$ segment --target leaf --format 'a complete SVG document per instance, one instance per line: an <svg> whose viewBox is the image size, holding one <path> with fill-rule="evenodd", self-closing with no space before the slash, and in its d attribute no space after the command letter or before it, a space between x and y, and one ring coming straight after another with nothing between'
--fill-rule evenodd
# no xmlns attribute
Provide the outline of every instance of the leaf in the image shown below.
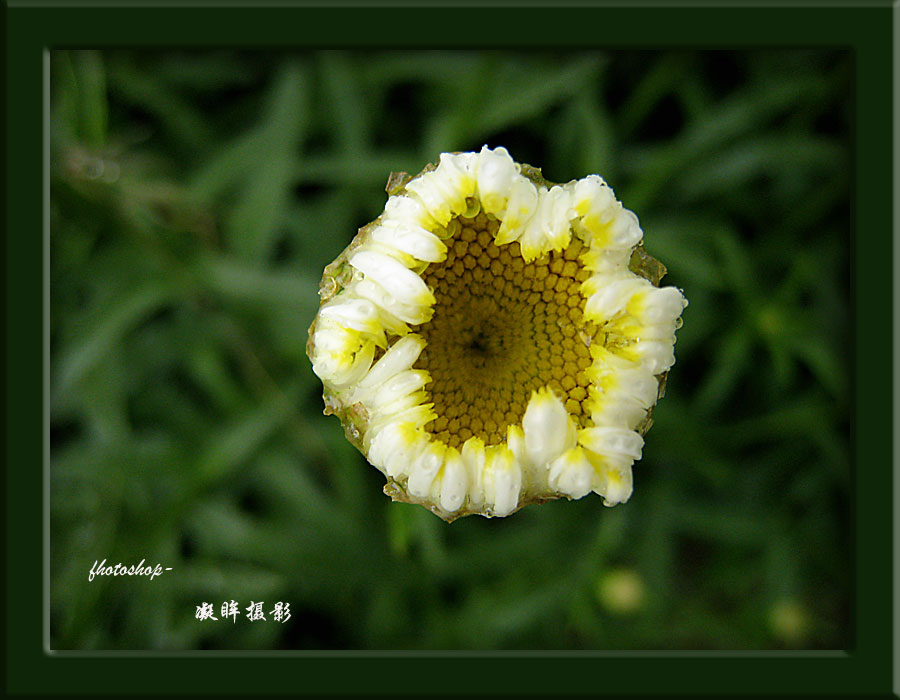
<svg viewBox="0 0 900 700"><path fill-rule="evenodd" d="M138 68L130 59L124 58L110 62L110 90L117 98L152 114L157 118L169 137L184 147L193 150L198 150L210 137L208 125L192 105L175 92Z"/></svg>
<svg viewBox="0 0 900 700"><path fill-rule="evenodd" d="M242 164L244 178L233 208L225 221L225 233L229 246L241 258L258 263L270 254L286 213L293 181L294 165L301 139L306 131L308 115L306 79L300 65L288 63L276 78L270 92L267 112L260 127L262 134L254 142L256 148L248 161Z"/></svg>
<svg viewBox="0 0 900 700"><path fill-rule="evenodd" d="M368 110L365 103L358 79L356 67L346 52L326 51L321 54L321 71L324 81L327 103L336 128L339 144L339 150L353 157L360 155L368 150L369 135Z"/></svg>
<svg viewBox="0 0 900 700"><path fill-rule="evenodd" d="M66 394L106 357L131 329L152 313L176 298L180 286L168 281L155 281L147 283L113 302L107 312L96 318L92 325L80 331L57 361L55 373L56 379L52 391L55 400Z"/></svg>
<svg viewBox="0 0 900 700"><path fill-rule="evenodd" d="M724 405L741 381L751 369L750 362L751 338L745 326L736 326L725 339L720 342L711 367L698 388L694 399L694 403L698 411L711 414Z"/></svg>
<svg viewBox="0 0 900 700"><path fill-rule="evenodd" d="M202 286L229 301L245 303L260 307L264 310L273 306L284 307L307 313L318 309L318 280L300 272L263 270L240 261L210 253L200 256L193 267L193 271Z"/></svg>
<svg viewBox="0 0 900 700"><path fill-rule="evenodd" d="M107 143L107 117L106 74L103 59L98 51L76 51L71 54L78 80L78 108L80 119L80 133L86 145L99 149Z"/></svg>
<svg viewBox="0 0 900 700"><path fill-rule="evenodd" d="M585 89L596 79L605 62L599 55L587 55L565 66L559 71L538 71L531 73L523 73L520 68L512 64L501 65L496 75L491 93L483 99L481 112L473 121L473 130L485 133L497 132L513 123L520 122L543 112L552 105L566 97L570 97Z"/></svg>
<svg viewBox="0 0 900 700"><path fill-rule="evenodd" d="M224 478L238 466L252 457L272 434L292 415L292 396L296 390L292 387L286 387L282 392L274 393L257 408L235 418L229 425L225 426L208 438L199 455L194 478L196 489L201 491Z"/></svg>

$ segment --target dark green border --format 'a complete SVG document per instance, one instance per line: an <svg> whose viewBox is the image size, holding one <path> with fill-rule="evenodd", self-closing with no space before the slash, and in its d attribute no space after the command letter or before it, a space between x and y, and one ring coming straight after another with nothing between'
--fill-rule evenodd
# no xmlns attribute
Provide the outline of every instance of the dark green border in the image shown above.
<svg viewBox="0 0 900 700"><path fill-rule="evenodd" d="M892 16L890 8L665 8L416 10L330 9L151 9L145 8L83 9L18 6L6 9L7 143L7 614L6 691L11 694L52 693L132 694L180 692L261 694L271 692L399 694L476 692L494 694L636 693L721 694L769 693L825 695L865 693L891 697L893 637L891 396L892 376L892 281L887 262L877 275L865 269L875 249L885 261L891 260L892 138ZM291 48L390 46L394 47L483 46L487 35L493 47L559 46L611 48L810 46L848 47L856 55L856 328L856 558L855 647L844 654L599 653L595 654L273 654L70 655L45 653L43 635L43 542L44 376L42 339L45 293L42 227L44 50L49 47L209 46ZM456 26L470 26L474 13L488 32L457 36Z"/></svg>

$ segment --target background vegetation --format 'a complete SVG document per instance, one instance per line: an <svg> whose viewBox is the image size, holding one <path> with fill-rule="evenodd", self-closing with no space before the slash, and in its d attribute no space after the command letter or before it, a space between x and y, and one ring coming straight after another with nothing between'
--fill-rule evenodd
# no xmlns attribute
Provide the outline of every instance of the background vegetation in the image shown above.
<svg viewBox="0 0 900 700"><path fill-rule="evenodd" d="M744 649L847 646L850 614L849 319L851 62L845 52L772 50L739 52L379 52L375 53L57 52L51 58L51 646L64 649L387 649ZM381 492L383 478L345 441L336 418L322 416L321 387L305 355L306 332L317 307L316 285L323 268L383 206L389 171L417 172L442 151L502 145L558 182L600 172L642 220L646 248L670 268L666 282L683 288L690 301L676 347L677 360L636 473L632 501L609 510L595 497L528 508L507 519L466 518L448 526L422 508L391 503ZM218 609L225 600L291 604L289 622L223 621ZM86 582L91 565L104 558L111 563L159 562L174 569L153 581L103 578ZM213 603L219 622L194 619L202 602Z"/></svg>

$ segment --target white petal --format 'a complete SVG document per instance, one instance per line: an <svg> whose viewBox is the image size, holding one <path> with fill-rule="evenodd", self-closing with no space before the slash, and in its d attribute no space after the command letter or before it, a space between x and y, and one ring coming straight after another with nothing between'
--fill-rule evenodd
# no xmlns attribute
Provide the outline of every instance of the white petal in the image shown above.
<svg viewBox="0 0 900 700"><path fill-rule="evenodd" d="M577 217L574 223L575 230L582 239L597 247L623 249L633 248L641 239L643 234L636 216L617 202L613 192L599 176L589 176L567 188L572 192L573 213Z"/></svg>
<svg viewBox="0 0 900 700"><path fill-rule="evenodd" d="M550 200L547 195L548 191L544 186L538 189L539 202L535 213L523 227L522 235L518 238L521 248L521 254L525 262L531 262L542 255L550 249L550 240L546 233L547 222L549 218Z"/></svg>
<svg viewBox="0 0 900 700"><path fill-rule="evenodd" d="M359 381L356 391L352 397L352 401L364 401L385 382L395 375L410 369L426 346L426 342L423 337L417 334L409 334L397 340L372 367L365 377Z"/></svg>
<svg viewBox="0 0 900 700"><path fill-rule="evenodd" d="M674 337L664 340L647 339L636 342L624 349L627 355L637 360L643 368L655 375L661 374L672 367L675 363L674 350Z"/></svg>
<svg viewBox="0 0 900 700"><path fill-rule="evenodd" d="M485 447L484 487L485 497L491 514L497 516L504 516L513 512L518 504L522 483L521 471L512 452L503 444Z"/></svg>
<svg viewBox="0 0 900 700"><path fill-rule="evenodd" d="M598 357L585 372L595 389L604 397L618 398L623 397L635 400L638 405L645 409L655 404L658 396L659 383L656 377L648 371L635 364L627 367L613 365L606 360L606 352L603 357Z"/></svg>
<svg viewBox="0 0 900 700"><path fill-rule="evenodd" d="M524 233L526 225L536 213L539 201L538 190L532 182L523 176L517 175L512 185L506 209L501 224L495 237L495 244L499 246L515 241Z"/></svg>
<svg viewBox="0 0 900 700"><path fill-rule="evenodd" d="M630 465L621 469L608 469L605 474L606 478L606 482L601 491L597 491L604 497L604 506L611 506L625 502L629 499L633 489L633 477Z"/></svg>
<svg viewBox="0 0 900 700"><path fill-rule="evenodd" d="M350 256L349 261L350 265L359 270L378 284L402 304L417 306L432 306L435 302L435 298L421 277L393 258L370 250L359 249Z"/></svg>
<svg viewBox="0 0 900 700"><path fill-rule="evenodd" d="M467 471L467 480L469 484L469 498L473 507L479 507L485 502L484 479L484 469L486 461L486 455L484 443L481 439L473 436L464 443L461 451L461 455Z"/></svg>
<svg viewBox="0 0 900 700"><path fill-rule="evenodd" d="M375 408L388 403L399 396L408 394L422 388L430 379L429 373L425 370L415 370L409 369L395 374L379 385L377 389L373 391L368 403Z"/></svg>
<svg viewBox="0 0 900 700"><path fill-rule="evenodd" d="M573 205L576 216L590 216L592 223L601 224L610 221L617 212L617 202L613 191L599 175L590 175L574 183L568 183L567 187L573 192Z"/></svg>
<svg viewBox="0 0 900 700"><path fill-rule="evenodd" d="M444 443L436 440L430 440L424 448L416 457L411 466L407 489L408 494L420 499L428 496L433 482L444 463L447 447Z"/></svg>
<svg viewBox="0 0 900 700"><path fill-rule="evenodd" d="M547 388L533 392L523 417L524 441L531 462L539 469L545 466L569 448L575 445L575 428L562 401Z"/></svg>
<svg viewBox="0 0 900 700"><path fill-rule="evenodd" d="M649 408L657 403L659 391L659 382L653 373L640 369L633 370L620 370L618 374L618 383L617 390L624 396L634 398L643 408Z"/></svg>
<svg viewBox="0 0 900 700"><path fill-rule="evenodd" d="M478 160L478 154L470 152L464 153L442 153L440 157L440 163L437 169L442 171L445 177L452 180L457 188L465 193L466 198L476 195L476 172Z"/></svg>
<svg viewBox="0 0 900 700"><path fill-rule="evenodd" d="M652 287L648 280L631 275L611 276L599 274L595 274L583 283L582 290L586 296L585 309L584 313L585 319L599 323L604 323L609 320L624 312L631 298L636 294Z"/></svg>
<svg viewBox="0 0 900 700"><path fill-rule="evenodd" d="M406 184L406 191L419 199L431 217L440 226L445 226L455 213L453 203L457 199L437 171L424 173ZM463 209L465 208L463 196Z"/></svg>
<svg viewBox="0 0 900 700"><path fill-rule="evenodd" d="M536 213L525 226L525 230L520 240L522 256L527 263L552 250L562 250L570 243L572 231L570 224L571 214L571 194L562 186L555 186L548 190L542 187L539 191L540 199Z"/></svg>
<svg viewBox="0 0 900 700"><path fill-rule="evenodd" d="M631 430L637 427L647 414L647 409L639 404L635 399L624 396L603 394L594 387L589 387L588 408L593 424L598 427L616 427Z"/></svg>
<svg viewBox="0 0 900 700"><path fill-rule="evenodd" d="M633 296L627 306L628 312L635 316L641 324L649 326L659 326L670 327L688 304L679 289L673 287L656 288L652 286Z"/></svg>
<svg viewBox="0 0 900 700"><path fill-rule="evenodd" d="M400 398L410 395L422 388L425 384L431 380L429 373L424 370L407 370L395 374L371 392L365 405L373 411L378 411Z"/></svg>
<svg viewBox="0 0 900 700"><path fill-rule="evenodd" d="M382 430L387 426L393 423L412 423L417 429L421 429L437 417L433 409L433 404L427 403L413 406L400 412L388 415L378 415L371 419L367 428L366 440L373 439ZM423 429L422 433L425 434Z"/></svg>
<svg viewBox="0 0 900 700"><path fill-rule="evenodd" d="M465 462L458 451L454 449L448 449L444 464L440 487L440 505L444 510L452 513L458 511L464 503L467 491L468 482Z"/></svg>
<svg viewBox="0 0 900 700"><path fill-rule="evenodd" d="M611 249L594 245L582 253L580 259L582 266L589 271L606 275L616 275L616 273L627 273L632 253L631 249Z"/></svg>
<svg viewBox="0 0 900 700"><path fill-rule="evenodd" d="M549 240L552 250L561 250L567 247L571 239L572 232L570 223L572 216L572 202L570 193L564 188L560 186L553 186L546 194L547 201L545 218L544 222L545 234Z"/></svg>
<svg viewBox="0 0 900 700"><path fill-rule="evenodd" d="M442 261L446 258L447 247L439 238L429 231L420 227L392 222L388 222L375 227L371 233L372 239L384 245L392 247L419 260L430 262L437 262Z"/></svg>
<svg viewBox="0 0 900 700"><path fill-rule="evenodd" d="M321 353L353 355L361 345L364 339L363 334L350 328L332 319L326 318L317 319L314 335L314 342L317 353Z"/></svg>
<svg viewBox="0 0 900 700"><path fill-rule="evenodd" d="M507 426L506 445L513 454L522 471L522 478L523 490L539 491L546 489L546 469L543 464L537 465L532 462L525 443L525 435L522 426L514 424Z"/></svg>
<svg viewBox="0 0 900 700"><path fill-rule="evenodd" d="M492 151L484 146L478 157L476 168L477 186L478 194L484 212L501 218L505 212L513 183L519 173L518 168L505 148L500 147Z"/></svg>
<svg viewBox="0 0 900 700"><path fill-rule="evenodd" d="M316 329L313 340L314 351L312 360L314 372L326 383L333 386L345 386L357 381L369 370L375 351L375 343L358 331L344 327L337 322L327 318L319 318L316 322Z"/></svg>
<svg viewBox="0 0 900 700"><path fill-rule="evenodd" d="M608 238L606 245L612 248L632 248L638 244L642 239L643 235L639 222L638 217L630 210L622 208L613 222L607 229L607 234Z"/></svg>
<svg viewBox="0 0 900 700"><path fill-rule="evenodd" d="M433 404L428 404L429 395L423 391L418 391L412 393L398 396L390 401L367 410L369 410L370 421L385 421L394 416L404 414L409 409L420 406L430 406Z"/></svg>
<svg viewBox="0 0 900 700"><path fill-rule="evenodd" d="M344 326L371 335L380 345L384 346L384 331L379 316L378 310L372 302L366 299L350 297L346 294L341 294L321 307L320 316L332 319Z"/></svg>
<svg viewBox="0 0 900 700"><path fill-rule="evenodd" d="M595 223L588 225L590 219L586 217L582 220L576 220L573 225L580 238L590 242L590 245L605 248L626 250L634 247L642 240L643 234L637 216L629 210L619 206L614 218L605 223Z"/></svg>
<svg viewBox="0 0 900 700"><path fill-rule="evenodd" d="M429 305L418 305L402 303L380 285L371 279L364 278L357 281L353 287L354 293L373 302L377 306L385 328L397 333L408 332L408 327L402 330L394 330L391 325L408 323L418 325L431 319L433 315L433 307Z"/></svg>
<svg viewBox="0 0 900 700"><path fill-rule="evenodd" d="M568 450L551 463L548 474L548 484L550 488L573 499L579 499L591 492L598 481L595 471L584 450L579 446Z"/></svg>
<svg viewBox="0 0 900 700"><path fill-rule="evenodd" d="M385 206L382 222L396 222L402 225L407 225L432 230L437 225L424 206L418 199L404 195L394 195L389 198Z"/></svg>
<svg viewBox="0 0 900 700"><path fill-rule="evenodd" d="M642 323L635 317L627 313L607 323L604 327L604 332L632 342L639 340L644 341L663 341L668 345L674 345L676 326L674 319L667 322L646 325Z"/></svg>
<svg viewBox="0 0 900 700"><path fill-rule="evenodd" d="M643 438L634 431L621 428L604 426L584 428L578 431L578 442L592 452L600 456L614 459L619 458L633 460L640 459L643 445Z"/></svg>
<svg viewBox="0 0 900 700"><path fill-rule="evenodd" d="M387 424L371 437L367 453L367 457L371 463L393 478L399 478L407 473L408 457L419 443L424 431L417 428L413 422L395 420Z"/></svg>
<svg viewBox="0 0 900 700"><path fill-rule="evenodd" d="M472 168L474 164L474 154L465 154L461 157L445 153L440 156L440 162L435 170L423 174L407 183L406 189L421 201L433 219L441 226L445 226L453 215L465 213L467 209L466 199L475 195L475 177Z"/></svg>

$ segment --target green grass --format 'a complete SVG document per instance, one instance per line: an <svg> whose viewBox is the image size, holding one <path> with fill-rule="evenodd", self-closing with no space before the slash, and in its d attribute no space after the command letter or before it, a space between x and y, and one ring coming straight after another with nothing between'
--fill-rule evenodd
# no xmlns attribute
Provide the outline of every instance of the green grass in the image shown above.
<svg viewBox="0 0 900 700"><path fill-rule="evenodd" d="M843 648L849 644L850 546L849 256L851 243L849 117L852 90L850 55L822 50L736 52L323 52L296 54L213 52L53 52L51 59L51 643L58 649L460 648L673 649ZM449 526L419 507L391 503L381 492L384 478L347 443L336 418L322 416L321 387L304 353L321 271L382 208L389 171L417 172L442 151L479 149L483 143L506 146L516 160L542 167L548 180L565 181L600 172L641 219L647 250L663 261L690 301L676 347L677 360L635 473L635 492L629 503L607 510L597 497L527 508L506 520L465 518ZM289 622L197 621L196 606L232 600L291 603ZM113 563L159 562L174 569L154 581L86 577L92 563L104 558ZM610 603L610 585L635 578L639 595L629 611Z"/></svg>

